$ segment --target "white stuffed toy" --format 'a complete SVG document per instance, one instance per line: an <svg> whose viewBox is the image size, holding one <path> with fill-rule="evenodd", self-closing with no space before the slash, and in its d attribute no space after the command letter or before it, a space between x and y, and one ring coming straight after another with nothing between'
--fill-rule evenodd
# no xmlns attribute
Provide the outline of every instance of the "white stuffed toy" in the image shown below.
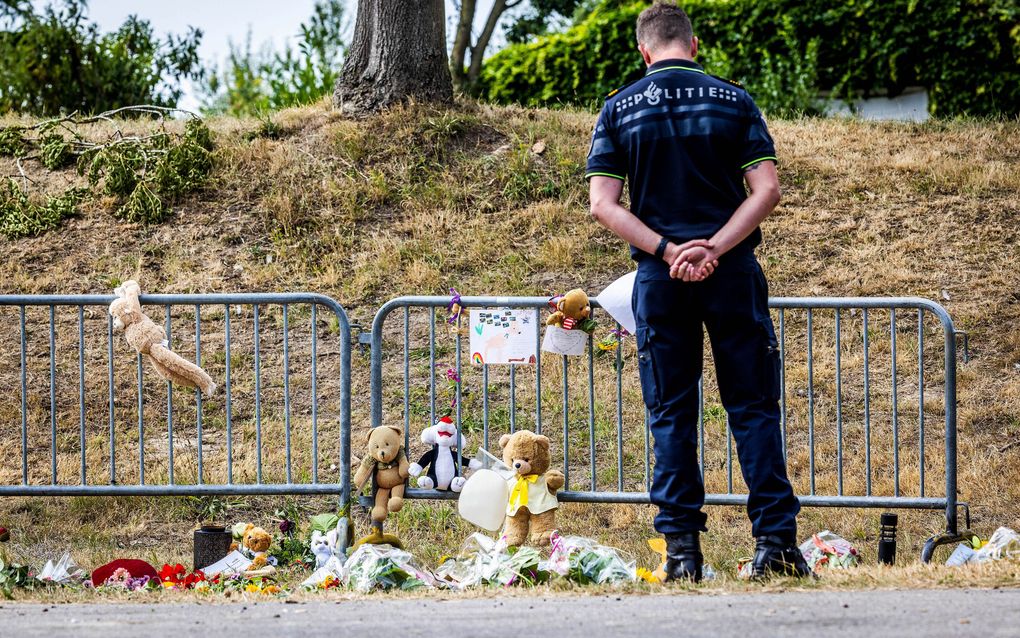
<svg viewBox="0 0 1020 638"><path fill-rule="evenodd" d="M418 488L448 490L455 492L460 492L466 480L457 467L457 452L458 446L462 453L461 466L470 469L476 469L482 465L477 460L462 455L467 442L461 434L458 441L457 427L449 416L444 416L438 420L436 424L422 431L421 441L427 445L431 445L432 449L425 453L417 462L410 465L409 470L410 476L417 477ZM422 475L427 466L428 471Z"/></svg>
<svg viewBox="0 0 1020 638"><path fill-rule="evenodd" d="M324 533L318 530L313 530L310 540L310 544L311 550L316 559L316 569L323 567L332 557L336 556L337 546L342 520L337 524L337 528Z"/></svg>

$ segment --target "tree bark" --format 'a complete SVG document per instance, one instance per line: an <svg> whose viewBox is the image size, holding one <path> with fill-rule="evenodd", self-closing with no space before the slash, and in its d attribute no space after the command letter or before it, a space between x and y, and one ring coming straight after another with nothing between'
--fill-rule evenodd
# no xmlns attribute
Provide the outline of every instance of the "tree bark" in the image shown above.
<svg viewBox="0 0 1020 638"><path fill-rule="evenodd" d="M469 85L474 85L477 81L480 74L485 52L500 18L506 9L517 4L509 5L506 0L495 0L482 32L471 51L471 61L467 77L467 81Z"/></svg>
<svg viewBox="0 0 1020 638"><path fill-rule="evenodd" d="M359 0L354 37L335 87L333 101L336 108L353 115L377 111L410 98L433 102L448 102L452 100L452 86L446 51L443 0Z"/></svg>
<svg viewBox="0 0 1020 638"><path fill-rule="evenodd" d="M459 90L463 90L466 76L466 54L471 44L471 35L476 9L476 0L461 0L461 4L457 29L451 53L450 67L454 83Z"/></svg>

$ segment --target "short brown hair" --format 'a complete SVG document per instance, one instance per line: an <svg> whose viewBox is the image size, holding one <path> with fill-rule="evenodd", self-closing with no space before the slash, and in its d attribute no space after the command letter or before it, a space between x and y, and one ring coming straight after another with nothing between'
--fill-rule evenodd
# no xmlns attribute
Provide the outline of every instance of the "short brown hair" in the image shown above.
<svg viewBox="0 0 1020 638"><path fill-rule="evenodd" d="M642 11L637 20L636 33L638 42L650 49L656 49L671 43L677 43L689 48L693 35L693 28L690 20L686 13L678 6L670 2L657 1L656 3Z"/></svg>

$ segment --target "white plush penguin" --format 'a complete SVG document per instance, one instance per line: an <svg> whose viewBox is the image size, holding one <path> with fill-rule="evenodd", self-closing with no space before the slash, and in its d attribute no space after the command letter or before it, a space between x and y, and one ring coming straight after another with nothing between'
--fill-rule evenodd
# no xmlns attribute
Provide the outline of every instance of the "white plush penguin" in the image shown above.
<svg viewBox="0 0 1020 638"><path fill-rule="evenodd" d="M457 466L457 452L458 446L462 452L468 441L461 435L458 440L457 427L448 415L437 420L436 424L422 431L421 442L433 447L416 462L410 465L408 474L418 478L418 488L448 490L460 493L466 479L461 474ZM461 466L471 469L476 469L482 465L477 460L462 456ZM421 475L427 466L428 471Z"/></svg>

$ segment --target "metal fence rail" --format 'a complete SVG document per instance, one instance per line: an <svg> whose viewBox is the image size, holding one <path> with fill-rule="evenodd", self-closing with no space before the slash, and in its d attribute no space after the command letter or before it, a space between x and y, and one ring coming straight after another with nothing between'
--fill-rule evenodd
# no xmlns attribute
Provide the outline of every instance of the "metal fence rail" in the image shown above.
<svg viewBox="0 0 1020 638"><path fill-rule="evenodd" d="M350 328L345 310L332 299L313 293L259 294L143 295L140 300L150 317L164 325L171 347L207 369L220 387L212 397L174 387L156 376L116 333L106 308L115 297L100 295L52 295L0 296L0 381L11 399L0 407L0 439L6 449L20 449L20 466L12 472L14 456L0 474L0 495L200 495L339 494L341 508L350 500Z"/></svg>
<svg viewBox="0 0 1020 638"><path fill-rule="evenodd" d="M949 314L938 304L922 298L771 298L782 362L782 434L792 479L802 504L810 506L945 510L947 533L930 541L924 552L927 560L935 546L957 539L956 332ZM412 296L390 300L375 314L371 339L371 426L402 420L410 451L416 445L411 433L434 422L449 400L458 430L481 437L480 445L489 449L491 434L527 427L552 436L567 483L557 497L564 502L648 503L651 478L650 432L635 373L625 374L625 347L603 354L589 341L586 356L570 357L540 352L543 320L535 325L536 360L534 366L463 366L464 327L459 320L450 335L436 312L449 306L452 298ZM699 458L709 504L741 505L748 499L734 487L735 456L725 417L709 374L702 379L699 418ZM461 297L463 308L547 308L546 297ZM409 498L454 499L456 494L434 490L408 489ZM621 328L593 304L594 319ZM444 389L443 366L455 374L456 383ZM398 320L387 325L387 319L399 309ZM397 349L383 348L387 337Z"/></svg>

